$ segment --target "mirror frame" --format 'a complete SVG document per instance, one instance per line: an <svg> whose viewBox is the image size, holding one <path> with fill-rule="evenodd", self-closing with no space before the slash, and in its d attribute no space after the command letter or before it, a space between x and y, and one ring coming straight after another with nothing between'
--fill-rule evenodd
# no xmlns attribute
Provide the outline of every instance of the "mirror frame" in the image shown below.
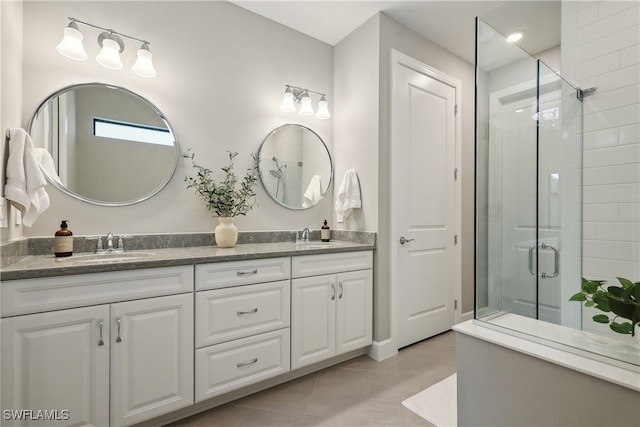
<svg viewBox="0 0 640 427"><path fill-rule="evenodd" d="M64 193L74 198L94 205L111 207L118 206L127 206L142 202L152 197L160 192L171 180L176 172L180 156L180 146L174 129L166 117L157 106L144 97L126 88L120 86L96 82L90 83L81 83L66 86L51 94L37 106L29 121L27 129L30 136L34 122L37 118L40 111L43 106L53 99L76 88L83 87L98 87L116 89L124 92L146 103L160 118L166 125L173 136L175 144L175 156L172 170L168 177L157 188L150 192L137 198L120 202L103 201L90 198L74 192L59 184L55 180L51 178L41 169L47 181L52 185Z"/></svg>
<svg viewBox="0 0 640 427"><path fill-rule="evenodd" d="M305 210L310 209L320 204L325 198L333 183L334 167L331 154L325 142L315 131L308 127L300 124L292 123L288 123L277 127L268 133L260 145L258 152L258 156L259 160L258 165L258 174L264 190L268 194L271 199L281 206L291 210ZM264 181L261 166L262 159L261 154L263 148L266 142L273 134L286 127L290 127L291 126L299 127L312 133L325 148L329 161L330 172L329 181L326 188L327 188L318 202L313 205L306 207L293 207L282 202L276 199L269 191Z"/></svg>

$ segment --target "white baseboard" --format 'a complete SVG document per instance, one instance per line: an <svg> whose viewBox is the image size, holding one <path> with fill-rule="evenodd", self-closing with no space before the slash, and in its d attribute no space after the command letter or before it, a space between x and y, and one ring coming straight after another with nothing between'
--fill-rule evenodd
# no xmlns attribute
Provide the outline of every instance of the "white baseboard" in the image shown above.
<svg viewBox="0 0 640 427"><path fill-rule="evenodd" d="M474 311L470 311L461 314L461 321L460 323L470 320L472 320L474 317Z"/></svg>
<svg viewBox="0 0 640 427"><path fill-rule="evenodd" d="M391 339L387 339L381 342L374 341L372 345L366 353L373 359L377 361L381 361L390 357L394 356L398 352Z"/></svg>

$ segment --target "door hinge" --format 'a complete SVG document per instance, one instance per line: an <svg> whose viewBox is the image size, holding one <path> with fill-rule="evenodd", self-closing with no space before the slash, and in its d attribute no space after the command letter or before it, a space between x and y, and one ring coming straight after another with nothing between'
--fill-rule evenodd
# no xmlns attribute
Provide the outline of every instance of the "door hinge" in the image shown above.
<svg viewBox="0 0 640 427"><path fill-rule="evenodd" d="M458 299L454 300L454 309L457 310L458 308L458 300L456 300Z"/></svg>
<svg viewBox="0 0 640 427"><path fill-rule="evenodd" d="M458 110L458 105L456 105L458 104L454 105L454 114L457 114Z"/></svg>
<svg viewBox="0 0 640 427"><path fill-rule="evenodd" d="M454 171L454 180L457 180L458 176L458 168L455 168Z"/></svg>
<svg viewBox="0 0 640 427"><path fill-rule="evenodd" d="M458 234L454 235L454 244L457 245L458 241L458 236L456 235Z"/></svg>

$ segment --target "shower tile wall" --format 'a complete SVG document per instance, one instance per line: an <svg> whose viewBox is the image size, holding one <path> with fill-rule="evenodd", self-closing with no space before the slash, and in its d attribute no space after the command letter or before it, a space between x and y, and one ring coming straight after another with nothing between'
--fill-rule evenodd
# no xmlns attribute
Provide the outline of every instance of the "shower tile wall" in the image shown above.
<svg viewBox="0 0 640 427"><path fill-rule="evenodd" d="M583 249L582 272L585 277L616 281L615 277L620 276L640 281L640 1L562 1L562 72L566 79L581 88L597 87L596 93L584 99L583 176ZM583 314L583 329L606 332L608 327L596 324L591 319L592 313L586 310Z"/></svg>

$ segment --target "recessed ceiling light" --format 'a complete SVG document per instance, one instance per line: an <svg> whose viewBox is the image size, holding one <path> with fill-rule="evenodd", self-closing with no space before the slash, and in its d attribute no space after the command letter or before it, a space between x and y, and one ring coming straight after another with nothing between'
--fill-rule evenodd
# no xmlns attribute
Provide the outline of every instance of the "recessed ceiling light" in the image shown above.
<svg viewBox="0 0 640 427"><path fill-rule="evenodd" d="M524 34L525 33L518 31L520 32L515 32L507 36L506 40L509 42L513 43L518 41L522 39Z"/></svg>

